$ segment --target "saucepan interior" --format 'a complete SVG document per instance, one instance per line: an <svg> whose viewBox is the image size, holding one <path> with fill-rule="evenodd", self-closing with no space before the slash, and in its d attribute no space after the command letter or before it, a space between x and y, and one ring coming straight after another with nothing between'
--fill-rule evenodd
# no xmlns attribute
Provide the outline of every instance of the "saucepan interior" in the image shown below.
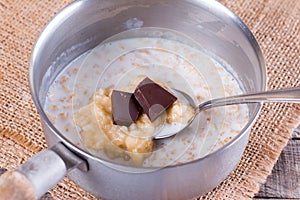
<svg viewBox="0 0 300 200"><path fill-rule="evenodd" d="M77 1L71 4L59 13L47 26L42 33L35 46L31 60L30 82L33 98L40 113L42 120L51 131L45 134L50 146L55 143L50 135L54 134L57 140L61 140L77 153L101 161L112 163L116 161L100 157L95 158L95 154L84 147L81 142L79 135L60 130L55 127L47 115L44 108L48 91L58 75L76 58L80 55L86 53L90 55L98 44L126 38L132 38L145 37L139 30L157 31L155 37L177 40L176 37L184 38L181 42L194 46L220 63L231 67L231 74L241 87L241 92L253 92L265 90L266 75L261 51L255 39L249 30L241 20L217 2L211 1L145 1L122 0L110 1L106 0L100 1L92 0L88 1ZM204 154L199 159L227 148L247 132L257 116L260 106L259 104L247 105L248 113L248 120L240 129L238 134L233 135L228 142ZM220 138L216 137L212 143L215 145ZM206 82L211 78L205 77ZM216 133L217 137L222 133Z"/></svg>

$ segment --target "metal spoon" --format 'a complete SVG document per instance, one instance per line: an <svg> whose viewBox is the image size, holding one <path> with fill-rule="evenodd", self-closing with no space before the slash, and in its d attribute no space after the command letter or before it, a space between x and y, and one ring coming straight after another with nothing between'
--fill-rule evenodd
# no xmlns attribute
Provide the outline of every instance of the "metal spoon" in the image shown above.
<svg viewBox="0 0 300 200"><path fill-rule="evenodd" d="M191 106L195 109L195 113L191 119L188 123L180 127L171 129L163 127L159 130L159 132L154 135L153 139L161 139L170 137L180 132L189 126L200 112L212 108L222 106L237 104L253 103L272 102L281 102L300 103L300 87L291 88L261 92L246 94L213 99L205 102L204 102L197 106L196 105L193 100L189 95L184 92L179 90L173 89L171 90L174 92L175 96L180 95L184 97Z"/></svg>

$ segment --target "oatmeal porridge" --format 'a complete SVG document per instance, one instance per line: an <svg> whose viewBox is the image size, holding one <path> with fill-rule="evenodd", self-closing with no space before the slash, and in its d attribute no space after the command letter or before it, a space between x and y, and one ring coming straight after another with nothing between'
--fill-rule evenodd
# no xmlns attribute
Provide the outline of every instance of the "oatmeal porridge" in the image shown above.
<svg viewBox="0 0 300 200"><path fill-rule="evenodd" d="M230 66L220 62L196 48L177 41L161 38L141 37L135 38L121 39L101 44L91 51L82 55L67 66L57 77L49 89L46 100L45 109L49 118L58 130L62 132L74 143L101 158L108 159L126 164L146 166L164 166L188 162L202 157L218 149L230 141L239 134L248 121L248 105L236 105L210 109L199 114L190 126L174 137L158 141L153 141L152 136L156 128L165 123L181 126L188 122L193 113L192 109L180 98L162 115L152 122L145 114L140 115L139 119L129 126L114 125L111 110L111 94L113 89L120 90L133 93L133 90L145 75L158 82L169 87L184 91L193 97L197 104L213 98L238 94L242 93L242 88Z"/></svg>
<svg viewBox="0 0 300 200"><path fill-rule="evenodd" d="M84 145L95 150L101 150L105 149L112 152L112 151L116 152L119 148L127 151L124 155L128 155L134 165L141 165L144 159L149 156L153 149L153 138L156 128L164 125L165 121L167 124L178 123L187 124L192 117L195 111L190 106L182 102L177 101L173 103L166 113L161 115L153 121L150 120L145 113L141 114L137 121L129 126L117 125L113 124L111 96L113 88L105 89L100 88L93 96L93 100L92 102L75 113L74 118L75 125L79 126L81 130L81 134ZM142 80L145 77L138 77L138 79L133 82L127 87L122 90L133 92L133 89L137 87L138 80ZM99 132L95 132L96 129Z"/></svg>

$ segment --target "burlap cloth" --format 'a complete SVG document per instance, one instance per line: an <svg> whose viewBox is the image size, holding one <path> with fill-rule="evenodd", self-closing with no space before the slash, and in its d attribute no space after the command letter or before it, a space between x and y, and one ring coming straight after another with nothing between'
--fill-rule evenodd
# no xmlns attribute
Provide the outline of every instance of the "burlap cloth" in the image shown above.
<svg viewBox="0 0 300 200"><path fill-rule="evenodd" d="M35 41L47 21L58 11L70 1L54 0L50 1L26 0L0 0L0 135L0 168L13 169L38 152L47 147L45 142L38 115L31 99L27 77L30 54ZM263 50L266 60L268 75L268 89L275 89L287 87L300 86L300 0L222 0L220 1L240 16L253 32ZM229 177L216 188L201 199L245 199L253 197L271 171L283 148L291 136L293 128L298 124L300 115L300 107L292 104L275 103L264 105L259 117L253 128L248 146L239 164ZM54 199L93 199L95 198L80 188L67 178L66 178L50 191Z"/></svg>

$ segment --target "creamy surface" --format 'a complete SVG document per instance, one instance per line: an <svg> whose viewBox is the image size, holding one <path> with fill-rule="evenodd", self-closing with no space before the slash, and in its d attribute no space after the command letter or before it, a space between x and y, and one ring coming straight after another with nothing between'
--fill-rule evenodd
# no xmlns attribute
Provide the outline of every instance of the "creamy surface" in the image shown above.
<svg viewBox="0 0 300 200"><path fill-rule="evenodd" d="M130 158L121 151L107 151L102 148L97 148L101 142L109 146L106 139L99 137L98 129L94 126L92 113L88 113L82 118L87 126L84 136L82 127L74 125L73 117L82 108L93 102L93 95L101 88L108 88L123 89L139 76L146 75L165 84L169 87L184 91L194 98L196 105L212 98L240 94L242 90L230 66L223 66L200 50L176 41L159 38L134 38L119 40L99 45L92 51L79 57L67 66L58 76L49 89L45 105L45 109L48 116L57 129L63 133L74 143L99 157L125 163L131 163ZM161 140L142 163L143 166L164 166L187 162L200 158L220 148L237 136L248 121L248 105L236 105L216 108L200 113L191 126L172 138ZM181 117L187 116L183 114Z"/></svg>

